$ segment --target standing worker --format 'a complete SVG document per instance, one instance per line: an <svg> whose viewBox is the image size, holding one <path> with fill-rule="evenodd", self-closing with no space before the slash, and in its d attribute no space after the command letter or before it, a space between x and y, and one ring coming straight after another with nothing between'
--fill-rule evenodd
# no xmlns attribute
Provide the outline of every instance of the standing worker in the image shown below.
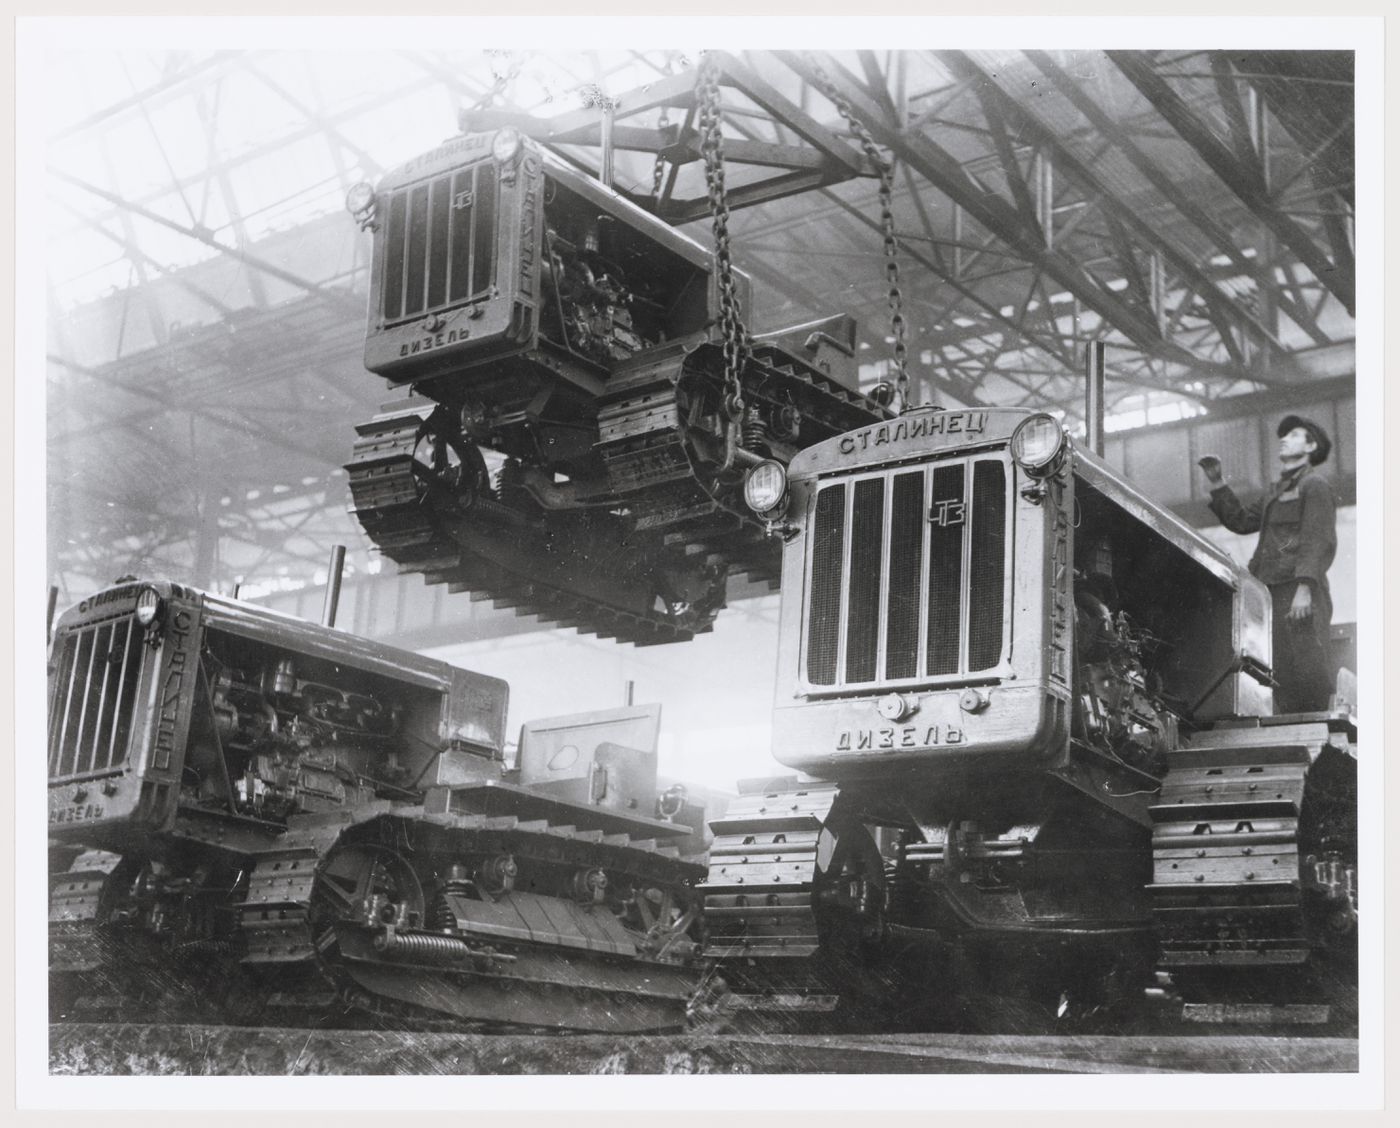
<svg viewBox="0 0 1400 1128"><path fill-rule="evenodd" d="M1327 459L1332 445L1325 431L1314 421L1288 414L1278 426L1281 476L1268 493L1246 507L1223 480L1219 458L1209 454L1198 461L1211 487L1210 507L1227 529L1240 534L1260 533L1248 570L1270 588L1273 609L1272 647L1276 713L1324 711L1329 705L1333 679L1329 656L1332 604L1326 575L1336 551L1335 500L1329 480L1313 470Z"/></svg>

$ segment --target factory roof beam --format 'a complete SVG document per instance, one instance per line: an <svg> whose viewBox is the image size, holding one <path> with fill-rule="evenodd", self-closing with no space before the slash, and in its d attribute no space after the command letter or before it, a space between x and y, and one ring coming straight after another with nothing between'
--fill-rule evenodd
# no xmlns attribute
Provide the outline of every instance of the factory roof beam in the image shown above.
<svg viewBox="0 0 1400 1128"><path fill-rule="evenodd" d="M56 132L52 141L60 141L83 133L99 125L108 128L125 116L135 113L145 113L163 101L181 93L180 88L195 78L208 78L211 73L233 65L241 53L237 51L220 51L184 69L170 73L157 82L115 102Z"/></svg>
<svg viewBox="0 0 1400 1128"><path fill-rule="evenodd" d="M328 288L313 282L236 246L232 246L214 237L212 233L197 227L189 227L127 200L116 194L64 172L53 170L52 175L62 181L94 195L117 207L194 239L256 270L275 278L357 316L363 315L362 301L351 294Z"/></svg>
<svg viewBox="0 0 1400 1128"><path fill-rule="evenodd" d="M1076 179L1082 187L1095 196L1118 231L1133 233L1137 245L1154 249L1204 298L1221 337L1240 365L1245 363L1232 334L1247 333L1279 356L1285 352L1282 344L1270 329L1212 282L1191 259L1116 197L1083 162L1026 108L1012 100L993 79L962 52L941 50L938 55L954 73L977 83L978 94L992 119L1000 150L1010 154L1010 142L1006 135L1006 122L1014 123L1018 133L1054 156L1055 168ZM1119 251L1129 279L1139 278L1131 251ZM1018 184L1027 210L1033 207L1023 180L1018 175L1012 182ZM1151 305L1145 286L1140 295L1143 305ZM1125 238L1116 240L1124 249L1133 245Z"/></svg>
<svg viewBox="0 0 1400 1128"><path fill-rule="evenodd" d="M277 153L301 141L318 136L326 125L334 128L364 116L369 109L382 107L385 102L407 98L434 85L431 78L425 77L384 95L365 99L343 109L327 114L318 122L310 122L287 133L275 136L236 154L211 161L198 171L173 178L157 189L131 196L121 206L133 203L138 206L147 206L190 187L210 184L212 178L250 164ZM102 222L109 216L96 216Z"/></svg>
<svg viewBox="0 0 1400 1128"><path fill-rule="evenodd" d="M794 102L740 58L724 52L714 52L720 85L736 90L805 144L789 144L757 137L752 131L737 130L743 136L725 141L725 160L733 164L787 170L773 176L728 187L729 206L736 209L816 189L854 177L871 175L874 171L866 157ZM692 111L695 105L695 73L688 71L664 77L615 101L609 139L615 149L655 152L675 167L701 160L700 136L687 125L664 129L630 126L621 123L662 108ZM459 114L459 125L465 132L484 131L509 126L558 150L564 146L595 146L601 144L601 114L591 107L544 119L525 113L476 107ZM654 204L668 221L679 224L709 215L708 197L675 200L665 191ZM558 154L594 176L598 171L565 152ZM734 108L726 111L733 125Z"/></svg>
<svg viewBox="0 0 1400 1128"><path fill-rule="evenodd" d="M1024 325L1014 321L1011 317L989 303L964 282L959 280L929 256L923 255L905 246L904 251L909 257L937 275L947 284L957 290L965 300L975 306L994 323L1001 325L1031 345L1070 366L1074 363L1073 357L1066 351L1064 341L1054 337L1046 337ZM866 213L832 194L832 199L857 221L875 230L879 230L879 223Z"/></svg>
<svg viewBox="0 0 1400 1128"><path fill-rule="evenodd" d="M134 264L151 268L225 317L233 315L233 308L206 290L187 278L182 270L171 268L159 262L143 251L136 241L133 234L126 230L128 224L123 224L125 234L117 235L97 220L86 215L66 201L56 201L83 224L115 243Z"/></svg>
<svg viewBox="0 0 1400 1128"><path fill-rule="evenodd" d="M1143 351L1189 366L1202 367L1200 358L1162 338L1160 327L1146 312L1120 299L1078 264L1045 245L1043 235L1014 206L966 170L951 153L923 133L911 132L889 117L861 85L833 60L795 52L778 52L779 57L804 78L820 88L820 73L824 73L877 141L964 208L980 225L1013 247L1029 263L1044 271Z"/></svg>
<svg viewBox="0 0 1400 1128"><path fill-rule="evenodd" d="M344 166L341 157L342 152L347 152L354 156L367 175L379 176L385 170L371 154L344 134L327 115L323 106L314 109L296 97L283 85L264 72L251 60L245 58L242 62L243 70L278 95L284 101L307 119L325 137L338 172L344 180ZM309 77L314 83L314 74Z"/></svg>
<svg viewBox="0 0 1400 1128"><path fill-rule="evenodd" d="M1215 173L1250 209L1309 269L1318 280L1339 300L1350 315L1355 314L1355 290L1354 277L1328 258L1303 228L1277 206L1265 182L1256 153L1252 159L1244 159L1221 141L1152 67L1149 61L1136 52L1110 51L1108 56L1125 76Z"/></svg>
<svg viewBox="0 0 1400 1128"><path fill-rule="evenodd" d="M1084 117L1125 156L1147 181L1221 251L1226 254L1241 273L1252 276L1257 266L1242 250L1233 236L1202 206L1185 191L1143 151L1136 141L1081 88L1054 60L1048 52L1033 50L1026 52L1027 56ZM1279 305L1316 343L1325 344L1329 341L1305 305L1281 294Z"/></svg>

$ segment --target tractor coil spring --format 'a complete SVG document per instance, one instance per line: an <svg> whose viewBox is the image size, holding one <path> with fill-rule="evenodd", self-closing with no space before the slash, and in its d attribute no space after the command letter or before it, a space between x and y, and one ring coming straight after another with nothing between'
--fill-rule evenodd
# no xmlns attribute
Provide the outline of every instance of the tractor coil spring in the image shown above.
<svg viewBox="0 0 1400 1128"><path fill-rule="evenodd" d="M481 953L459 938L421 933L404 934L396 933L386 933L376 939L375 946L385 953L393 952L434 962L456 962Z"/></svg>
<svg viewBox="0 0 1400 1128"><path fill-rule="evenodd" d="M375 938L374 947L383 953L398 953L420 960L436 963L457 963L468 959L482 962L488 968L515 962L516 956L497 952L492 947L478 948L458 937L425 933L404 933L387 932Z"/></svg>
<svg viewBox="0 0 1400 1128"><path fill-rule="evenodd" d="M742 429L742 445L749 450L755 450L766 445L768 438L768 430L757 406L751 406L745 411Z"/></svg>

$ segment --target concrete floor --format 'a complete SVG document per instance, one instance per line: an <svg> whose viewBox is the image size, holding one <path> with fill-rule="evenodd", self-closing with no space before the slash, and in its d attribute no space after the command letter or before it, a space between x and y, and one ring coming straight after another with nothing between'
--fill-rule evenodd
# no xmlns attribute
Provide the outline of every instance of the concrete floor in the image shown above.
<svg viewBox="0 0 1400 1128"><path fill-rule="evenodd" d="M60 1024L50 1027L50 1072L57 1075L481 1075L907 1073L1332 1073L1358 1070L1358 1045L1355 1039L1232 1035L1139 1037L991 1035L675 1035L671 1036L416 1034L399 1032L109 1024Z"/></svg>

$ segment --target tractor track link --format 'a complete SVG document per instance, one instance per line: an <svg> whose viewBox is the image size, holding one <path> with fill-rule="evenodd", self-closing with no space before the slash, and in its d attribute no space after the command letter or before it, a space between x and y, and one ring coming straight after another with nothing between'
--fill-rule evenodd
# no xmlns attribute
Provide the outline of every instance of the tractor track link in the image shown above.
<svg viewBox="0 0 1400 1128"><path fill-rule="evenodd" d="M398 566L400 574L422 574L427 584L444 585L451 594L465 593L522 617L534 616L547 625L576 628L582 633L645 645L688 640L705 627L692 629L660 612L646 612L609 605L580 592L573 591L513 572L453 538L435 517L434 503L414 456L428 410L418 406L385 413L360 426L352 460L347 464L352 498L352 511L378 549ZM528 527L528 518L488 497L480 497L472 504L478 520L484 514Z"/></svg>
<svg viewBox="0 0 1400 1128"><path fill-rule="evenodd" d="M686 641L708 631L723 601L723 579L732 574L776 586L781 555L761 523L743 508L736 476L721 483L713 467L695 458L686 406L718 395L717 346L677 343L620 365L598 407L596 448L618 508L627 510L626 560L647 570L711 575L719 596L679 610L658 605L649 592L625 601L547 563L571 534L567 525L552 525L548 513L518 508L486 489L465 502L433 484L431 472L414 458L435 401L393 405L359 427L348 470L352 511L372 541L404 573L422 573L425 581L546 623L641 646ZM883 409L836 379L777 348L759 343L744 377L745 396L793 409L799 418L795 445L799 448L884 417ZM470 530L490 527L534 546L539 565L522 566L517 558L492 557L486 536L474 539ZM606 566L590 556L589 567Z"/></svg>
<svg viewBox="0 0 1400 1128"><path fill-rule="evenodd" d="M1320 906L1355 921L1355 859L1330 857L1316 809L1319 772L1340 761L1354 766L1346 723L1335 721L1210 730L1171 756L1157 802L1152 807L1154 876L1148 889L1159 943L1158 986L1150 993L1182 1006L1185 1018L1200 1022L1265 1021L1310 1023L1327 1022L1329 1008L1324 996L1309 997L1310 972L1331 941L1317 921ZM1213 994L1227 984L1228 996Z"/></svg>

